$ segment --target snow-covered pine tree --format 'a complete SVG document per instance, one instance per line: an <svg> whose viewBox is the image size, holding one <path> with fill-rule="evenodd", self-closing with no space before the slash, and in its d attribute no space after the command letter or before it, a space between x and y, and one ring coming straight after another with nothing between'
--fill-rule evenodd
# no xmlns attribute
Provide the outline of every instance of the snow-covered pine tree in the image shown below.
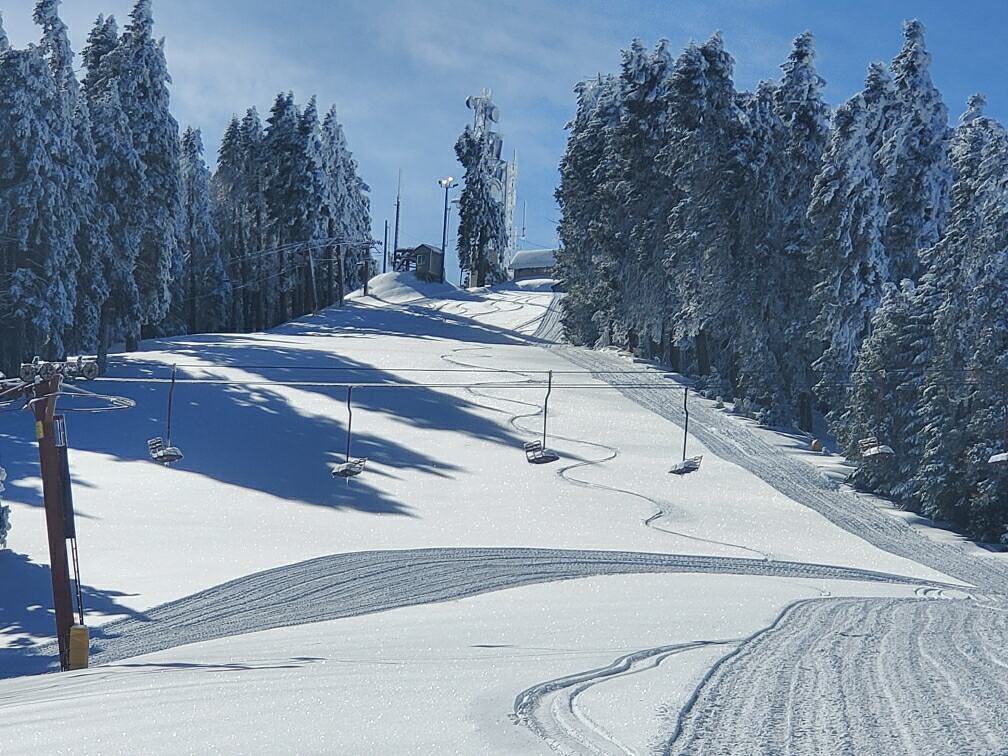
<svg viewBox="0 0 1008 756"><path fill-rule="evenodd" d="M877 63L870 66L863 91L840 106L834 114L833 130L822 159L822 167L814 182L808 213L813 242L809 252L811 265L817 273L818 282L813 292L812 302L816 316L811 325L810 338L821 345L821 355L813 365L817 377L816 394L830 410L831 428L835 434L842 430L837 423L846 401L844 388L856 360L858 350L869 330L871 317L881 300L883 285L892 279L882 239L886 216L882 206L878 167L875 158L887 131L893 99L891 79L884 67Z"/></svg>
<svg viewBox="0 0 1008 756"><path fill-rule="evenodd" d="M302 128L301 118L292 93L281 93L275 100L269 119L263 145L265 151L266 173L264 194L268 211L268 244L278 250L273 260L275 268L270 285L276 292L272 324L284 322L293 316L295 303L295 290L306 260L304 243L311 239L314 233L311 200L313 194L311 178L306 171L306 142Z"/></svg>
<svg viewBox="0 0 1008 756"><path fill-rule="evenodd" d="M263 127L255 107L248 109L242 120L240 132L240 145L242 156L242 169L241 188L239 194L244 222L243 244L245 249L254 250L247 255L246 290L250 291L250 330L261 330L267 327L271 297L271 283L277 280L269 278L275 270L273 257L263 253L267 245L268 211L265 193L268 167L266 157Z"/></svg>
<svg viewBox="0 0 1008 756"><path fill-rule="evenodd" d="M1008 367L1008 323L1004 317L1008 303L1008 210L1004 178L1008 173L1008 134L1000 124L982 115L982 98L973 97L953 140L950 157L956 175L947 230L942 240L924 255L929 267L922 284L933 278L934 293L925 303L933 313L933 358L925 378L919 413L923 421L921 462L913 485L913 503L928 515L949 520L977 535L998 536L1008 514L1004 473L987 465L988 457L1002 446L1004 389Z"/></svg>
<svg viewBox="0 0 1008 756"><path fill-rule="evenodd" d="M666 142L672 62L665 40L660 40L650 55L637 42L625 53L619 78L620 116L610 135L614 162L610 176L611 190L624 217L618 228L623 244L621 264L617 268L619 275L619 330L630 334L644 354L651 355L664 340L672 290L662 266L668 214L677 198L676 185L666 179L660 162L654 159Z"/></svg>
<svg viewBox="0 0 1008 756"><path fill-rule="evenodd" d="M783 331L792 316L787 307L791 300L784 287L801 284L783 277L794 268L788 264L785 225L788 168L784 151L787 142L784 123L776 111L777 86L768 82L761 82L755 93L739 95L738 102L745 127L737 146L741 155L735 203L738 208L735 218L740 245L738 253L733 255L730 273L735 287L733 321L725 323L724 335L728 338L732 356L730 380L739 410L781 424L793 418L793 407L787 392L780 357L786 350Z"/></svg>
<svg viewBox="0 0 1008 756"><path fill-rule="evenodd" d="M960 291L960 261L973 237L982 233L981 220L975 210L976 182L983 154L991 133L989 122L982 118L983 98L974 95L950 144L951 171L957 178L952 190L952 210L957 226L935 245L919 252L924 271L915 289L904 280L904 295L881 307L874 317L873 333L863 345L853 380L855 390L849 402L849 415L843 422L849 452L859 436L885 426L888 443L897 453L888 465L864 465L854 475L856 485L888 495L904 508L919 509L912 482L921 465L927 426L938 422L939 404L922 409L922 392L928 369L935 357L935 313L941 310L951 292ZM957 338L953 322L938 326L945 353L959 354L959 362L968 349L962 343L950 350L950 343ZM855 422L856 417L873 418L869 424ZM943 385L933 396L945 396ZM880 403L874 395L887 397Z"/></svg>
<svg viewBox="0 0 1008 756"><path fill-rule="evenodd" d="M340 291L345 292L349 290L345 275L339 268L339 249L344 250L344 257L350 244L351 234L351 177L348 173L350 157L343 130L334 105L328 111L322 122L319 141L319 157L323 181L322 212L325 236L340 241L328 244L324 252L325 270L323 291L326 306L335 302Z"/></svg>
<svg viewBox="0 0 1008 756"><path fill-rule="evenodd" d="M75 288L75 315L72 329L65 336L67 348L76 351L94 351L97 347L100 324L100 312L110 293L104 277L105 262L112 254L111 240L108 235L107 209L97 201L96 179L98 168L90 113L86 100L82 98L73 67L74 57L65 25L58 15L59 0L37 0L33 16L35 21L42 29L41 49L47 56L62 103L62 117L72 128L72 139L68 142L69 152L65 157L69 184L65 189L72 204L71 210L77 222L75 245L80 261Z"/></svg>
<svg viewBox="0 0 1008 756"><path fill-rule="evenodd" d="M236 115L230 121L222 137L218 152L217 167L210 181L212 213L221 244L221 255L233 287L229 317L230 329L239 332L247 329L249 302L248 250L244 246L244 223L240 193L242 173L241 125Z"/></svg>
<svg viewBox="0 0 1008 756"><path fill-rule="evenodd" d="M76 153L72 123L67 120L63 97L56 86L52 71L40 49L31 46L26 50L7 49L0 56L0 157L0 275L6 290L0 322L0 363L4 370L15 370L19 362L36 354L50 358L65 357L64 335L72 328L75 302L75 283L79 260L74 243L79 227L68 191L73 175L67 159Z"/></svg>
<svg viewBox="0 0 1008 756"><path fill-rule="evenodd" d="M369 271L374 269L371 263L371 255L372 241L371 237L370 188L357 173L357 164L348 151L347 156L347 174L350 178L350 195L349 236L353 240L349 246L348 254L344 256L345 264L344 274L346 278L348 290L356 289L363 285L362 275L364 262L367 261Z"/></svg>
<svg viewBox="0 0 1008 756"><path fill-rule="evenodd" d="M672 280L676 309L670 313L674 340L685 346L691 344L697 372L709 387L720 391L728 388L733 369L732 349L735 260L741 254L738 219L740 182L744 171L743 128L733 81L733 60L717 33L701 46L690 45L677 61L673 75L668 143L658 159L663 161L666 172L679 189L668 219L666 269Z"/></svg>
<svg viewBox="0 0 1008 756"><path fill-rule="evenodd" d="M141 295L142 323L148 333L165 333L162 323L167 316L171 298L170 283L182 274L183 260L177 237L181 212L178 126L169 109L169 77L162 41L154 41L151 0L137 0L130 14L130 22L126 27L117 47L105 57L118 79L121 101L129 122L135 148L144 166L146 222L141 239L140 253L135 270L137 285ZM138 333L127 334L127 348L134 348Z"/></svg>
<svg viewBox="0 0 1008 756"><path fill-rule="evenodd" d="M567 126L569 133L566 150L560 165L560 182L555 196L562 213L558 230L561 244L557 254L556 274L566 294L563 300L562 322L566 339L574 344L592 345L599 339L600 330L596 315L612 308L604 294L605 288L601 274L607 252L604 234L600 234L604 202L602 189L608 170L605 162L615 154L607 149L613 127L619 120L618 99L618 79L599 75L597 79L579 83L575 89L578 99L577 114Z"/></svg>
<svg viewBox="0 0 1008 756"><path fill-rule="evenodd" d="M877 158L882 169L881 182L882 203L887 215L882 241L889 261L891 280L898 281L904 278L917 279L920 273L919 250L929 247L940 239L948 212L949 192L952 179L948 158L950 132L946 107L930 76L930 56L925 47L923 26L917 19L904 23L904 45L891 64L893 103L890 128L879 151Z"/></svg>
<svg viewBox="0 0 1008 756"><path fill-rule="evenodd" d="M186 260L184 286L173 285L178 293L172 296L185 305L187 330L191 333L220 331L226 326L230 312L231 288L219 235L216 230L211 210L209 172L204 161L202 140L200 130L189 127L183 134L181 144L181 160L182 217L180 227L180 241Z"/></svg>
<svg viewBox="0 0 1008 756"><path fill-rule="evenodd" d="M775 321L773 350L785 383L784 390L789 406L779 413L778 420L798 420L808 429L811 411L812 362L819 356L807 338L808 325L814 317L810 303L817 276L806 253L812 242L807 213L814 185L830 135L830 108L823 98L824 79L817 72L814 36L808 30L795 38L791 54L782 66L783 75L774 95L774 109L783 126L775 154L783 170L776 195L780 197L780 257L771 270L773 278L765 288L781 301L781 322Z"/></svg>
<svg viewBox="0 0 1008 756"><path fill-rule="evenodd" d="M96 154L96 206L103 214L111 252L103 257L102 279L109 293L101 308L97 352L102 367L110 344L137 333L143 315L134 272L140 249L140 242L146 222L146 183L143 164L134 146L132 133L119 96L119 82L114 59L107 62L106 57L117 48L118 32L114 18L99 16L90 34L82 55L87 69L83 89L91 116L91 134Z"/></svg>
<svg viewBox="0 0 1008 756"><path fill-rule="evenodd" d="M459 202L459 222L457 246L460 264L470 271L470 286L483 286L501 277L498 258L508 243L503 205L495 193L500 150L500 137L487 126L479 130L468 124L455 145L456 156L465 170L463 181L464 186Z"/></svg>
<svg viewBox="0 0 1008 756"><path fill-rule="evenodd" d="M317 310L322 300L320 288L323 277L323 268L318 261L326 254L317 242L326 237L326 223L322 212L325 190L325 178L322 171L319 136L319 123L316 99L312 96L299 118L299 134L302 144L302 165L305 215L304 226L306 244L300 253L303 259L302 274L296 284L295 315Z"/></svg>

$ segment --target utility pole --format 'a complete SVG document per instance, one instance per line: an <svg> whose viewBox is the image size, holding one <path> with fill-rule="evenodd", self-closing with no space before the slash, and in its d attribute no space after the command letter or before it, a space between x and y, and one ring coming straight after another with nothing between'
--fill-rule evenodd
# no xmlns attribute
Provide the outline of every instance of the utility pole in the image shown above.
<svg viewBox="0 0 1008 756"><path fill-rule="evenodd" d="M61 669L65 671L69 668L69 653L71 628L74 619L66 542L66 526L63 503L63 485L60 459L54 425L55 406L62 376L57 372L51 379L34 384L29 391L32 396L32 408L36 421L35 425L38 442L45 512L49 546L54 608Z"/></svg>
<svg viewBox="0 0 1008 756"><path fill-rule="evenodd" d="M387 273L388 251L388 222L387 218L384 222L384 230L383 253L383 261L382 272Z"/></svg>
<svg viewBox="0 0 1008 756"><path fill-rule="evenodd" d="M395 255L399 248L399 234L400 214L401 182L402 171L400 168L397 186L397 194L394 232L393 247L393 255Z"/></svg>

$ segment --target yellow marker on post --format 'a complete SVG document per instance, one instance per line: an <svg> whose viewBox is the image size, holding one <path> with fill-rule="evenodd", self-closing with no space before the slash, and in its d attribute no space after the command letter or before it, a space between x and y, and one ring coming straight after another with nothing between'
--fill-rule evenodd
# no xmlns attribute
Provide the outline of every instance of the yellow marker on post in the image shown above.
<svg viewBox="0 0 1008 756"><path fill-rule="evenodd" d="M89 634L86 626L78 624L73 624L70 630L69 659L69 670L85 669L88 667L89 651Z"/></svg>
<svg viewBox="0 0 1008 756"><path fill-rule="evenodd" d="M40 440L44 437L44 427L42 421L37 421L35 424L36 437Z"/></svg>

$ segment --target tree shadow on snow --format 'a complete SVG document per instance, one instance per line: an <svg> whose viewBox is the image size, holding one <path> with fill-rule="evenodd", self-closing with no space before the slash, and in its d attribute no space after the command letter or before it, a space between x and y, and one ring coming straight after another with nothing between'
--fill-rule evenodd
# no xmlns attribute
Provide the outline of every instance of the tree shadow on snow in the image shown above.
<svg viewBox="0 0 1008 756"><path fill-rule="evenodd" d="M67 416L72 470L74 449L102 453L124 461L145 461L156 491L172 490L165 476L202 475L228 484L264 492L290 502L380 514L415 515L410 503L387 496L367 481L381 475L425 475L448 478L462 469L456 460L443 458L433 437L428 449L408 445L369 430L367 414L355 412L351 456L369 458L367 471L349 484L330 475L331 465L343 461L346 442L345 387L288 387L177 384L174 397L172 442L182 448L184 459L167 470L147 461L146 439L166 435L167 384L99 383L86 384L90 390L125 395L138 403L132 410ZM214 367L179 370L179 377L234 378L239 374L217 369L242 366L241 380L355 382L378 384L405 383L403 378L339 354L341 342L362 332L356 324L361 308L352 306L344 310L328 310L261 335L214 335L181 337L144 342L144 348L174 352L180 363L209 362ZM435 390L416 383L453 381L453 373L420 374L411 388L356 388L353 393L353 408L388 415L419 429L451 431L514 448L522 441L501 422L481 416L482 409L464 398L464 389ZM11 444L0 449L8 460L8 499L39 506L37 453L32 440L32 419L26 412L15 424L21 428ZM431 317L369 307L366 320L379 333L397 332L414 337L427 326L431 337L443 335L444 323ZM163 363L144 362L139 354L124 359L111 356L108 376L170 378L170 368ZM470 323L459 325L451 337L484 343L524 343L509 332ZM295 407L284 393L293 391L331 396L324 415ZM302 337L331 333L334 338L308 339ZM94 483L75 476L75 487ZM172 506L170 500L149 505Z"/></svg>
<svg viewBox="0 0 1008 756"><path fill-rule="evenodd" d="M31 562L27 556L7 550L0 551L0 637L4 642L0 650L0 678L44 672L59 664L51 647L37 648L38 644L46 640L55 641L55 624L52 597L51 571L49 565ZM81 587L86 615L125 615L143 619L143 615L118 603L116 599L129 595L121 592L104 590L85 585ZM3 636L26 636L12 641Z"/></svg>

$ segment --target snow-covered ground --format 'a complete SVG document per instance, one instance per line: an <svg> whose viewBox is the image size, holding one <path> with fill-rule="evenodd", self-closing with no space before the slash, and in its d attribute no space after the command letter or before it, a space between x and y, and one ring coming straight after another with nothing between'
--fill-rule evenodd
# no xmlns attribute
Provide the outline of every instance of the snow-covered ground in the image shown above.
<svg viewBox="0 0 1008 756"><path fill-rule="evenodd" d="M0 713L7 753L60 749L94 751L259 750L369 752L539 752L547 748L641 752L708 731L697 686L714 663L774 622L791 603L815 597L857 596L844 616L915 594L950 607L970 603L952 585L977 584L953 557L922 555L900 534L875 537L846 511L838 518L825 499L811 503L750 462L752 433L731 417L703 442L690 437L690 454L705 454L700 472L679 479L666 471L681 450L682 430L662 404L676 405L680 395L651 387L632 395L583 370L609 370L618 359L549 345L559 311L549 281L465 291L392 273L373 280L368 296L262 334L197 336L144 342L144 352L115 356L109 376L166 378L177 363L180 378L204 380L176 385L173 436L186 458L169 470L146 461L146 438L164 433L167 384L100 381L89 388L135 398L135 410L69 416L84 600L100 660L117 660L80 673L0 680ZM0 678L44 669L52 630L47 550L31 424L23 412L0 417L0 463L7 467L14 528L0 559ZM346 390L329 383L354 383L352 455L368 457L366 473L348 484L328 474L345 449ZM520 445L541 433L545 373L554 370L547 443L562 456L554 465L529 466ZM998 565L982 583L986 597L1001 573ZM825 628L840 620L814 615Z"/></svg>

